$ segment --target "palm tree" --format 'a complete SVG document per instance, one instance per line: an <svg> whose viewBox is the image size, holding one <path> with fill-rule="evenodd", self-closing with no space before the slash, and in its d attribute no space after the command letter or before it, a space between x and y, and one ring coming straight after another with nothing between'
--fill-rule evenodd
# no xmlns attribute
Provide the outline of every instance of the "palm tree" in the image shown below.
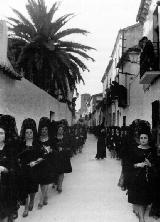
<svg viewBox="0 0 160 222"><path fill-rule="evenodd" d="M69 91L73 91L76 90L76 85L81 82L84 82L81 71L89 70L82 60L90 60L94 61L95 60L86 53L94 48L76 42L61 40L65 37L72 34L80 34L84 35L88 34L88 31L77 28L70 28L62 30L63 27L75 14L67 14L53 21L54 16L59 7L59 3L55 2L48 12L44 0L28 0L26 7L30 19L25 18L20 12L15 9L12 9L14 13L18 16L18 19L9 17L8 19L10 26L10 33L9 37L12 43L10 47L15 50L18 49L15 58L17 58L16 63L19 69L23 69L25 78L30 80L41 88L48 91L51 94L55 96L58 90L61 94L63 99L67 99Z"/></svg>

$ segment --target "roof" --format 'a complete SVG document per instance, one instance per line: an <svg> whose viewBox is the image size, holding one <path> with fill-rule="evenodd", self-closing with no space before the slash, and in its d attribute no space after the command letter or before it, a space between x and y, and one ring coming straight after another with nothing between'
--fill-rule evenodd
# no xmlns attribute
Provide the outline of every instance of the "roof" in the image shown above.
<svg viewBox="0 0 160 222"><path fill-rule="evenodd" d="M118 42L121 37L121 34L124 32L128 31L128 30L136 28L136 27L142 25L140 23L136 23L136 24L129 26L125 28L119 30L117 36L114 46L114 47L111 54L111 58L113 58L114 53L116 49L117 45Z"/></svg>
<svg viewBox="0 0 160 222"><path fill-rule="evenodd" d="M138 12L136 19L137 22L144 23L145 20L147 15L148 15L149 7L152 2L152 0L141 0L141 1Z"/></svg>
<svg viewBox="0 0 160 222"><path fill-rule="evenodd" d="M13 79L17 80L21 80L22 77L23 76L15 71L14 70L9 60L8 61L8 57L5 64L4 63L0 63L0 69L3 73L4 74Z"/></svg>

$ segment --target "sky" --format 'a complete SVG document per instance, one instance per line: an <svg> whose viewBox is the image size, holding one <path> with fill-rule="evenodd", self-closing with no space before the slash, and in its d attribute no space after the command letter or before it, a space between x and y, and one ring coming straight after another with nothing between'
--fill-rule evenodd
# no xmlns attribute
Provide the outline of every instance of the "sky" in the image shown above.
<svg viewBox="0 0 160 222"><path fill-rule="evenodd" d="M69 27L72 28L81 28L86 30L90 33L87 36L77 35L78 36L72 35L69 40L75 41L92 47L96 49L87 53L96 60L94 61L96 62L84 61L90 71L82 73L83 78L85 82L85 86L82 82L78 87L79 97L77 100L77 104L76 109L78 110L80 107L80 95L84 93L88 93L92 95L98 93L102 93L102 85L101 80L109 61L119 29L132 25L136 23L136 18L140 4L141 0L76 0L62 0L59 9L56 14L56 18L69 13L73 13L76 15L68 23L65 27L65 29ZM14 8L20 11L23 15L27 16L27 12L25 8L25 4L27 3L27 0L3 0L3 4L1 4L0 11L0 19L6 19L6 17L15 17L14 13L12 12L11 8ZM44 0L49 9L55 1L51 0Z"/></svg>

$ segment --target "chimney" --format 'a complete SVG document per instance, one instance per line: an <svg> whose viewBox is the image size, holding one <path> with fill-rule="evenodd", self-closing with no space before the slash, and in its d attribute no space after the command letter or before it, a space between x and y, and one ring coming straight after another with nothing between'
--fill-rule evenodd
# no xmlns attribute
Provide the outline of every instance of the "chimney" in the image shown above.
<svg viewBox="0 0 160 222"><path fill-rule="evenodd" d="M0 64L6 65L7 61L7 54L8 42L8 38L7 34L8 30L6 23L4 20L0 20Z"/></svg>

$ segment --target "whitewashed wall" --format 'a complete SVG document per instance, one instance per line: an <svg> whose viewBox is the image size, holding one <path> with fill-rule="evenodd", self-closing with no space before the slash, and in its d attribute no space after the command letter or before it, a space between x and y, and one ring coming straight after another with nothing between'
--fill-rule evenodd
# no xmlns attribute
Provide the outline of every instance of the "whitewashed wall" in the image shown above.
<svg viewBox="0 0 160 222"><path fill-rule="evenodd" d="M29 117L35 119L38 124L40 117L45 116L50 117L50 111L55 112L55 120L59 120L63 118L67 119L70 125L72 121L72 117L71 113L66 104L58 102L57 100L44 91L40 89L36 86L24 78L23 77L21 81L15 80L13 80L1 73L0 74L0 114L8 114L13 115L16 119L18 129L20 129L21 124L24 119Z"/></svg>
<svg viewBox="0 0 160 222"><path fill-rule="evenodd" d="M0 21L0 63L2 64L6 64L7 52L8 43L7 30L8 32L7 26L5 21L1 20Z"/></svg>
<svg viewBox="0 0 160 222"><path fill-rule="evenodd" d="M157 5L157 3L156 5L157 0L152 0L152 2L149 8L149 11L147 17L146 16L146 21L144 22L143 31L143 35L148 37L152 42L153 38L153 13ZM160 16L160 13L159 14ZM160 25L160 22L159 23Z"/></svg>
<svg viewBox="0 0 160 222"><path fill-rule="evenodd" d="M160 100L160 80L159 80L154 84L151 86L150 86L148 90L144 90L143 87L143 85L139 84L139 75L130 85L130 103L128 107L124 110L123 109L123 114L127 116L127 125L128 125L135 119L143 119L149 121L151 125L152 123L152 102L154 102L156 100Z"/></svg>
<svg viewBox="0 0 160 222"><path fill-rule="evenodd" d="M115 125L123 126L123 116L126 116L126 123L127 125L131 123L134 119L139 118L142 116L141 107L143 98L142 85L139 85L139 77L135 79L135 74L136 76L139 72L139 66L138 62L139 60L139 56L135 54L134 58L136 63L127 62L123 67L123 73L129 73L134 75L129 75L121 74L122 69L118 70L120 71L119 76L119 84L121 84L127 88L128 104L127 108L118 107L118 103L116 100L116 102L112 104L112 119L113 117L113 113L115 113ZM136 25L130 26L123 30L124 36L124 51L128 50L127 49L137 45L143 34L143 30L141 25L137 24ZM121 37L117 38L117 42L119 40L114 51L116 52L114 55L116 59L120 58L115 56L117 56L117 52L119 52L119 47L121 47L122 41L122 34L121 32ZM113 71L109 72L109 76L110 74L114 79L115 77L116 68L113 65L114 73ZM119 112L119 116L118 118L117 112Z"/></svg>
<svg viewBox="0 0 160 222"><path fill-rule="evenodd" d="M124 111L123 109L123 114L127 116L127 125L128 125L135 119L144 119L148 121L152 124L152 103L156 100L160 100L160 80L158 80L153 84L149 86L148 85L148 90L144 90L144 86L143 84L139 84L139 76L128 82L129 83L128 88L129 86L129 105ZM153 13L157 5L157 3L156 5L157 0L153 0L151 6L150 4L149 12L144 23L142 36L147 36L152 42L153 40ZM125 67L125 69L129 72L137 74L139 73L139 65L136 65L127 63ZM160 16L160 11L159 14Z"/></svg>

